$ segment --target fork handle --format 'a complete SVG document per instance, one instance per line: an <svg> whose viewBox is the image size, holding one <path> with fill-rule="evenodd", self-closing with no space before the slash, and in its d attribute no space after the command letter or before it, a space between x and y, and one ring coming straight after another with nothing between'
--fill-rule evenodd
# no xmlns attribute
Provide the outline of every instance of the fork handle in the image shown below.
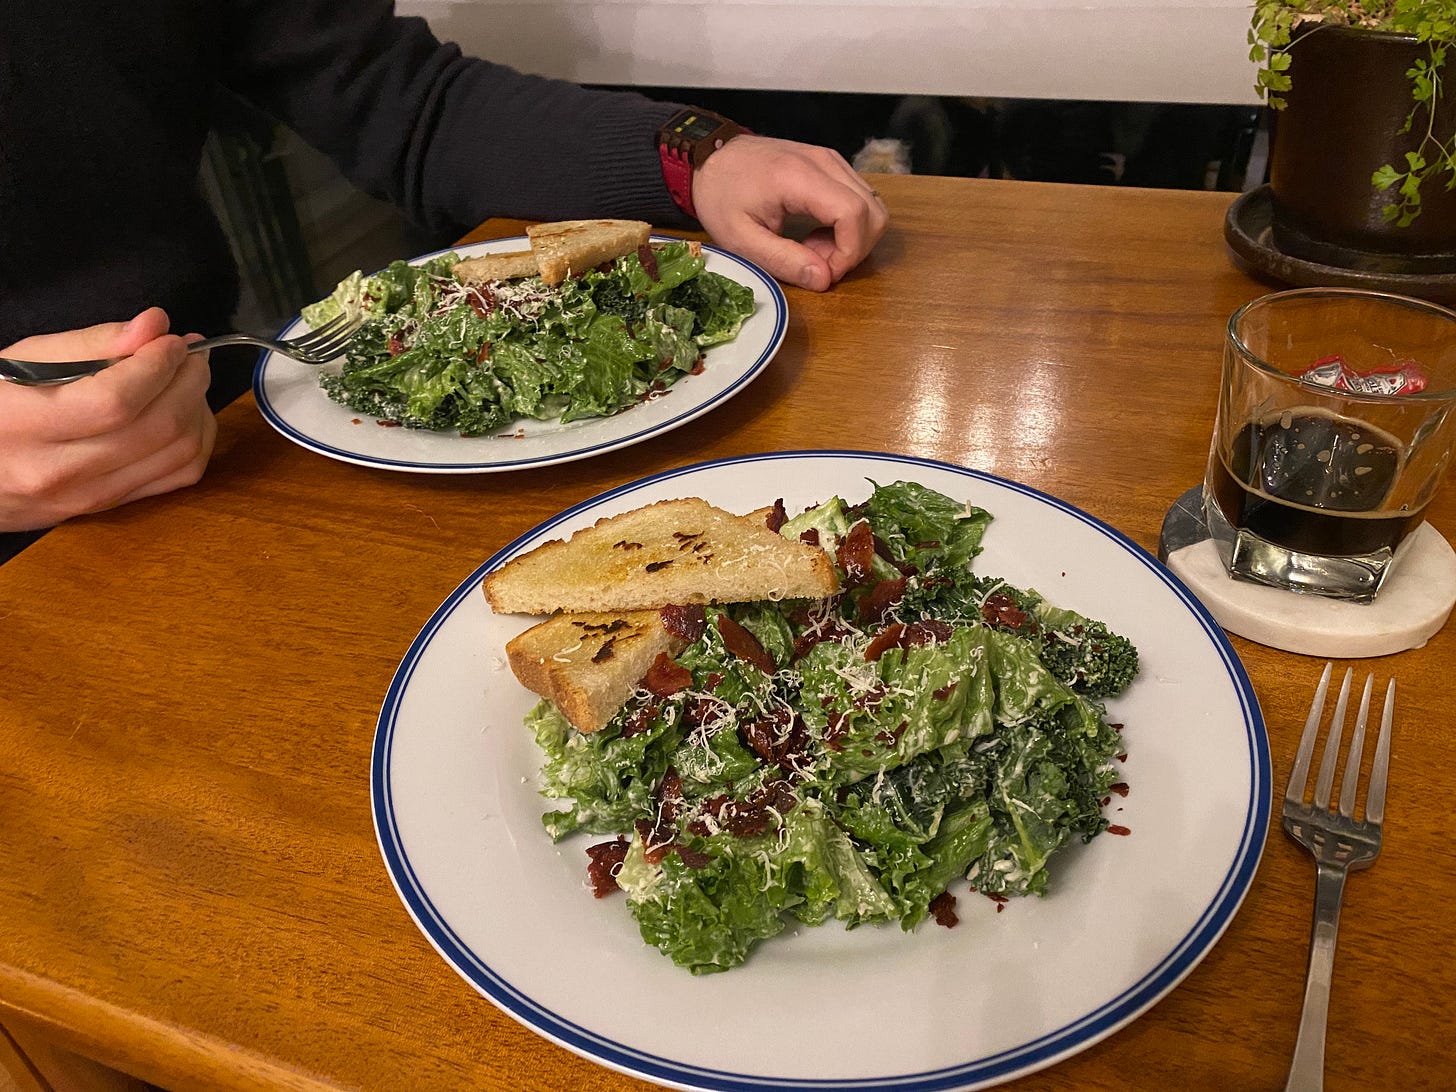
<svg viewBox="0 0 1456 1092"><path fill-rule="evenodd" d="M1320 1092L1323 1086L1324 1058L1327 1017L1342 896L1347 871L1344 867L1319 863L1317 867L1316 891L1306 987L1299 1030L1285 1092Z"/></svg>
<svg viewBox="0 0 1456 1092"><path fill-rule="evenodd" d="M225 346L242 344L253 345L258 344L257 340L247 335L236 333L231 333L210 337L191 344L188 348L188 353L195 353Z"/></svg>

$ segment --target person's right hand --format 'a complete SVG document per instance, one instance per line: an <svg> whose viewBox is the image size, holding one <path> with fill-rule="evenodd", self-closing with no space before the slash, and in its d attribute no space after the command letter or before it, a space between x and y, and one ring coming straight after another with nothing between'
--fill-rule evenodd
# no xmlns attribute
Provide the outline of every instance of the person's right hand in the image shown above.
<svg viewBox="0 0 1456 1092"><path fill-rule="evenodd" d="M814 291L828 290L868 255L889 224L889 214L877 191L833 149L747 133L728 142L715 152L692 177L692 196L698 219L713 241L758 264L777 279ZM783 236L783 228L789 217L803 215L823 225L798 242Z"/></svg>
<svg viewBox="0 0 1456 1092"><path fill-rule="evenodd" d="M0 532L48 528L74 516L108 509L139 499L191 485L200 479L215 443L216 423L205 399L210 377L205 354L188 355L186 338L168 334L169 318L160 308L150 308L127 323L110 323L72 331L28 337L0 351L0 355L37 361L59 361L117 357L124 358L93 376L60 386L30 387L0 382Z"/></svg>

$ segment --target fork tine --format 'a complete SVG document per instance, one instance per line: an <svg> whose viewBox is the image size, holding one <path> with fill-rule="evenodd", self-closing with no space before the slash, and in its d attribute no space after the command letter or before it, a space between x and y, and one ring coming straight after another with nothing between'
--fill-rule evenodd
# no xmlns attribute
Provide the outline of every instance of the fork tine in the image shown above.
<svg viewBox="0 0 1456 1092"><path fill-rule="evenodd" d="M331 331L327 335L311 340L309 344L299 347L310 353L325 359L329 359L340 354L352 340L362 323L351 323Z"/></svg>
<svg viewBox="0 0 1456 1092"><path fill-rule="evenodd" d="M1286 794L1286 800L1297 803L1302 803L1307 783L1309 766L1318 731L1318 725L1322 712L1333 667L1333 663L1327 662L1318 685L1298 748Z"/></svg>
<svg viewBox="0 0 1456 1092"><path fill-rule="evenodd" d="M305 336L274 343L274 349L301 362L313 365L325 364L343 354L356 335L362 323L356 323L332 332L324 337Z"/></svg>
<svg viewBox="0 0 1456 1092"><path fill-rule="evenodd" d="M294 338L290 339L290 343L302 348L307 348L317 341L330 336L336 331L345 326L351 321L349 315L341 309L339 313L319 326Z"/></svg>
<svg viewBox="0 0 1456 1092"><path fill-rule="evenodd" d="M1313 803L1316 808L1326 811L1329 807L1338 752L1343 732L1353 669L1347 668L1324 747Z"/></svg>
<svg viewBox="0 0 1456 1092"><path fill-rule="evenodd" d="M1392 733L1393 713L1395 694L1395 681L1392 677L1388 684L1383 711L1381 728L1374 759L1371 782L1365 812L1365 821L1375 824L1382 823L1389 761L1390 738Z"/></svg>
<svg viewBox="0 0 1456 1092"><path fill-rule="evenodd" d="M1364 739L1374 678L1372 674L1368 674L1364 687L1353 733L1350 741L1339 801L1339 813L1347 818L1353 818L1356 792L1359 778Z"/></svg>

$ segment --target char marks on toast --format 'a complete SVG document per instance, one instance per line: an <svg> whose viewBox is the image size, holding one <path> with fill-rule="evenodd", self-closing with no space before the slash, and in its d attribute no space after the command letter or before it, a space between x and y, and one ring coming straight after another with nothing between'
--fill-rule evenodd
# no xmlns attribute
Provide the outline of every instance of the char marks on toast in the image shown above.
<svg viewBox="0 0 1456 1092"><path fill-rule="evenodd" d="M603 519L566 539L546 542L485 577L483 592L496 613L609 612L657 608L661 606L827 597L839 590L838 576L829 555L818 546L787 539L768 527L763 511L747 516L732 514L695 497L663 501Z"/></svg>
<svg viewBox="0 0 1456 1092"><path fill-rule="evenodd" d="M547 285L558 285L569 276L583 273L605 262L635 251L650 240L650 223L633 220L600 219L553 222L527 227L527 233L540 275Z"/></svg>
<svg viewBox="0 0 1456 1092"><path fill-rule="evenodd" d="M646 610L620 613L559 614L523 632L507 643L506 652L512 671L524 687L552 701L574 727L585 733L595 732L607 724L633 692L659 654L675 657L689 643L685 637L669 629L660 611Z"/></svg>

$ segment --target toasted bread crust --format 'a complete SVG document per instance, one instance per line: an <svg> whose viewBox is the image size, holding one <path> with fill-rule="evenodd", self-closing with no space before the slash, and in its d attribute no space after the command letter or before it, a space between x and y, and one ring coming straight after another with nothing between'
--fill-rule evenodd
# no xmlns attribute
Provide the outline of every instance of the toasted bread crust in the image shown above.
<svg viewBox="0 0 1456 1092"><path fill-rule="evenodd" d="M459 261L452 268L453 276L462 283L481 284L544 275L541 262L544 255L552 278L545 283L555 285L573 272L579 272L636 249L640 241L646 243L650 227L645 222L605 220L601 221L576 221L537 225L527 231L535 231L534 249L501 253L491 253ZM691 256L701 255L701 242L685 239ZM607 228L602 225L625 225L618 228ZM651 243L655 250L664 243Z"/></svg>
<svg viewBox="0 0 1456 1092"><path fill-rule="evenodd" d="M643 221L602 219L552 222L527 227L527 233L540 275L547 285L558 285L569 276L587 271L602 263L632 252L649 241L651 225Z"/></svg>
<svg viewBox="0 0 1456 1092"><path fill-rule="evenodd" d="M610 612L678 605L825 597L839 590L838 576L828 555L820 547L789 540L768 528L763 512L748 516L735 515L695 498L662 501L601 520L566 539L546 542L485 577L483 588L491 607L499 613Z"/></svg>
<svg viewBox="0 0 1456 1092"><path fill-rule="evenodd" d="M507 253L488 254L460 261L451 268L457 280L466 283L486 283L494 281L518 279L538 275L538 268L535 254L530 250Z"/></svg>
<svg viewBox="0 0 1456 1092"><path fill-rule="evenodd" d="M505 650L513 672L524 687L552 701L574 727L589 734L605 726L630 696L660 653L675 657L688 643L686 639L666 629L660 611L646 611L615 613L561 614L530 628L508 642Z"/></svg>

